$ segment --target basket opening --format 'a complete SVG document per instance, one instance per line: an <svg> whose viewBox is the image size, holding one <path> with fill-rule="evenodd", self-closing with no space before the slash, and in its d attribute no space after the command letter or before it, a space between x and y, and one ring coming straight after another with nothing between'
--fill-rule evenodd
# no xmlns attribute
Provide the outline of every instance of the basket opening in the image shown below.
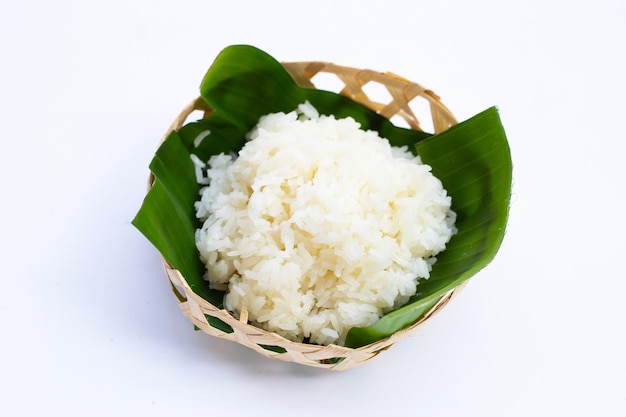
<svg viewBox="0 0 626 417"><path fill-rule="evenodd" d="M195 109L188 115L185 122L190 121L195 121L203 119L206 117L205 113L203 110Z"/></svg>
<svg viewBox="0 0 626 417"><path fill-rule="evenodd" d="M285 353L288 351L286 349L280 346L270 345L258 344L258 346L266 350L274 352L281 354Z"/></svg>
<svg viewBox="0 0 626 417"><path fill-rule="evenodd" d="M386 87L382 84L378 82L373 81L369 81L361 87L362 91L366 94L370 101L376 102L382 104L388 104L394 99Z"/></svg>
<svg viewBox="0 0 626 417"><path fill-rule="evenodd" d="M345 85L343 81L338 78L335 74L324 72L319 72L311 78L311 82L314 84L317 89L322 90L330 91L338 93L344 89Z"/></svg>
<svg viewBox="0 0 626 417"><path fill-rule="evenodd" d="M209 324L212 327L217 329L223 332L228 334L233 333L233 329L231 326L220 319L209 315L205 315Z"/></svg>
<svg viewBox="0 0 626 417"><path fill-rule="evenodd" d="M378 354L391 348L391 346L392 346L394 345L389 345L384 347L380 349L379 349L374 352L376 354Z"/></svg>
<svg viewBox="0 0 626 417"><path fill-rule="evenodd" d="M331 365L337 364L341 362L346 358L344 357L334 357L332 358L319 360L318 362L321 364L333 364Z"/></svg>
<svg viewBox="0 0 626 417"><path fill-rule="evenodd" d="M411 109L419 121L420 128L424 131L430 133L434 133L434 127L431 114L431 110L429 101L421 97L417 97L411 101L410 106Z"/></svg>
<svg viewBox="0 0 626 417"><path fill-rule="evenodd" d="M171 287L173 292L179 301L181 303L182 303L188 300L182 288L170 281Z"/></svg>
<svg viewBox="0 0 626 417"><path fill-rule="evenodd" d="M395 126L408 129L411 128L408 122L403 117L398 114L396 114L390 118L390 120Z"/></svg>

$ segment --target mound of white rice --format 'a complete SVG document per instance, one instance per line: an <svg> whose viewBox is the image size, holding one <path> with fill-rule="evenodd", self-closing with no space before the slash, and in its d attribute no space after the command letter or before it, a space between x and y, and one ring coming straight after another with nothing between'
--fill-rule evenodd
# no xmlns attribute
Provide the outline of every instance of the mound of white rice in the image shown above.
<svg viewBox="0 0 626 417"><path fill-rule="evenodd" d="M225 290L224 307L238 315L244 305L253 324L295 341L307 339L316 344L342 343L349 329L371 325L385 313L404 304L415 293L418 278L428 278L435 255L442 251L454 232L455 215L450 209L451 201L441 183L420 160L405 149L393 148L374 131L365 131L351 118L337 120L331 116L321 116L306 102L293 112L272 114L263 117L236 158L223 154L211 157L205 176L198 181L210 184L201 190L201 200L196 203L197 216L205 223L196 235L196 243L207 269L206 277L212 288Z"/></svg>

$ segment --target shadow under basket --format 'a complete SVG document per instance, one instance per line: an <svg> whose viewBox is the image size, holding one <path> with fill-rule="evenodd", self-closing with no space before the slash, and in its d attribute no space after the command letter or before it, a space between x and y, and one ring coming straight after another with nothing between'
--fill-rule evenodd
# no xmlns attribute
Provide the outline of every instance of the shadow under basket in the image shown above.
<svg viewBox="0 0 626 417"><path fill-rule="evenodd" d="M362 364L370 360L405 336L415 333L419 327L441 310L462 288L466 282L449 291L415 323L382 340L357 348L351 348L335 345L324 346L290 341L279 335L248 324L247 312L244 308L238 319L230 313L213 305L193 292L183 275L162 258L163 265L183 314L190 319L197 328L213 336L239 343L271 358L335 370L346 370ZM296 62L282 64L298 84L304 87L315 88L337 92L377 112L399 126L422 131L420 123L414 112L427 114L423 119L428 125L428 131L439 133L456 124L456 119L433 92L394 74L345 67L323 62ZM181 128L192 113L199 111L206 117L212 110L202 98L197 98L182 110L164 136L163 140L173 131ZM154 176L150 175L148 189L152 187Z"/></svg>

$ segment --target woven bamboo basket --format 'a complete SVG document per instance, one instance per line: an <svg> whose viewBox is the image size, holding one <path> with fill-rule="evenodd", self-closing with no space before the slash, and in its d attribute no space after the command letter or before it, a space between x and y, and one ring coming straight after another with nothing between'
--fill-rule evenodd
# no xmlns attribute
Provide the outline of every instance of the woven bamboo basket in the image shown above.
<svg viewBox="0 0 626 417"><path fill-rule="evenodd" d="M419 327L441 310L462 288L465 283L449 291L414 324L380 341L358 348L351 348L335 345L324 346L294 342L274 333L263 330L248 323L248 315L245 307L238 318L227 311L216 307L193 292L181 273L161 258L166 274L183 313L199 329L210 335L235 342L248 347L267 357L317 367L335 370L346 370L362 364L372 359L402 338L415 333ZM319 74L333 74L344 86L338 92L390 119L400 117L412 129L421 130L420 122L413 109L416 100L425 100L427 110L435 133L442 132L458 122L453 115L433 92L415 83L393 74L341 66L324 62L294 62L282 64L298 84L304 87L316 88L313 78ZM164 136L163 140L173 131L181 128L192 113L200 111L205 117L213 111L202 98L197 98L184 108L174 121ZM377 83L387 90L391 98L387 103L377 102L365 93L363 87L369 83ZM149 190L154 182L154 176L150 175L148 186Z"/></svg>

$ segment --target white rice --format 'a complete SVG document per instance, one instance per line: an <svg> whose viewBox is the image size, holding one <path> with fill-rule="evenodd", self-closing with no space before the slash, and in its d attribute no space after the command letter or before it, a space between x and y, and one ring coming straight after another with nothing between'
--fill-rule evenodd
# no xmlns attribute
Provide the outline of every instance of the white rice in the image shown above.
<svg viewBox="0 0 626 417"><path fill-rule="evenodd" d="M195 148L199 147L203 140L211 134L211 132L210 130L206 130L197 135L193 142Z"/></svg>
<svg viewBox="0 0 626 417"><path fill-rule="evenodd" d="M198 156L192 153L190 156L194 166L195 175L197 183L204 185L209 184L209 178L204 175L204 170L207 164L200 160Z"/></svg>
<svg viewBox="0 0 626 417"><path fill-rule="evenodd" d="M385 313L402 305L415 293L418 279L428 277L435 258L456 231L454 227L455 214L450 209L451 200L439 180L431 174L430 168L404 148L393 148L374 131L365 131L351 118L337 120L332 116L321 116L307 102L292 112L263 116L236 159L224 154L211 157L203 182L209 181L196 205L197 216L205 223L196 233L196 243L207 269L206 277L212 288L225 290L224 307L238 315L244 305L253 324L295 341L307 340L318 344L343 343L349 328L370 326Z"/></svg>

